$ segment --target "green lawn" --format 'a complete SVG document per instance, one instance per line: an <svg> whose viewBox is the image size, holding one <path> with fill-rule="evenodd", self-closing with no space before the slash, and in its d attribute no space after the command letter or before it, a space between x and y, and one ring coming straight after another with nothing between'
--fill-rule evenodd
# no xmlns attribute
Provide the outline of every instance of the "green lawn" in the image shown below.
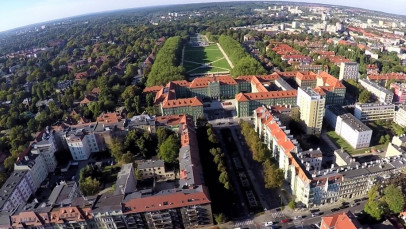
<svg viewBox="0 0 406 229"><path fill-rule="evenodd" d="M381 150L387 146L386 144L380 145L376 145L368 148L360 149L355 149L351 146L343 139L339 136L333 131L328 131L330 132L327 132L328 137L331 139L334 144L341 148L341 147L347 152L350 154L356 155L357 154L369 153L372 148L374 148L378 150Z"/></svg>
<svg viewBox="0 0 406 229"><path fill-rule="evenodd" d="M229 71L231 68L216 44L211 45L206 47L196 47L186 46L185 48L183 65L187 73L191 74L198 73L205 73L220 72ZM203 64L208 64L208 66L203 68L198 68Z"/></svg>

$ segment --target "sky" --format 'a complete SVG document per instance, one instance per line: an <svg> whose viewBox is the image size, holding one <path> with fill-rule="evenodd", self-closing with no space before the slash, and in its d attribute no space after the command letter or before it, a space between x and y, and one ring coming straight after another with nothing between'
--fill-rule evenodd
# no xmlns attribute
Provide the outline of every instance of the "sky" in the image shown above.
<svg viewBox="0 0 406 229"><path fill-rule="evenodd" d="M150 6L173 4L179 4L205 2L232 1L236 0L149 0L145 1L141 0L0 0L0 31L3 31L23 26L47 21L62 18L96 12ZM406 0L318 0L294 0L297 2L307 2L344 5L382 11L390 13L402 14L406 14Z"/></svg>

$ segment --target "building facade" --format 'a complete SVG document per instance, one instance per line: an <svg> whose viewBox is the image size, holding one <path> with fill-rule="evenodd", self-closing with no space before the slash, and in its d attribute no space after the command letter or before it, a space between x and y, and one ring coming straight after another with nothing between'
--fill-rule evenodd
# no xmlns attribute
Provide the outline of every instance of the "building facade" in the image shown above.
<svg viewBox="0 0 406 229"><path fill-rule="evenodd" d="M340 66L339 80L346 80L350 79L357 80L359 75L359 64L355 62L351 62L347 63L342 62Z"/></svg>
<svg viewBox="0 0 406 229"><path fill-rule="evenodd" d="M392 101L397 102L402 104L406 104L406 84L404 83L392 83L390 86L390 87L394 92L394 100Z"/></svg>
<svg viewBox="0 0 406 229"><path fill-rule="evenodd" d="M391 91L367 79L360 79L358 82L368 91L372 93L380 103L392 103L394 97L394 93Z"/></svg>
<svg viewBox="0 0 406 229"><path fill-rule="evenodd" d="M394 121L397 124L403 127L406 127L406 109L403 107L399 107L397 111L395 112Z"/></svg>
<svg viewBox="0 0 406 229"><path fill-rule="evenodd" d="M325 99L312 89L308 87L309 88L298 88L297 99L297 104L300 109L300 119L304 122L305 126L305 130L306 134L320 134L321 132L323 120L325 109Z"/></svg>
<svg viewBox="0 0 406 229"><path fill-rule="evenodd" d="M393 104L386 104L366 103L362 104L358 102L355 106L354 112L354 116L363 122L373 121L378 120L392 120L394 119L395 111L395 105Z"/></svg>

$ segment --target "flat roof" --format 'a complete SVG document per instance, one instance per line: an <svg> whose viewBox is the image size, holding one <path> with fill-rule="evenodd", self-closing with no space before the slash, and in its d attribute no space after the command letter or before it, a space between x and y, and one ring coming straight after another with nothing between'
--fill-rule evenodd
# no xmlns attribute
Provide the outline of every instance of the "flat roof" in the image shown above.
<svg viewBox="0 0 406 229"><path fill-rule="evenodd" d="M345 114L338 116L341 117L343 122L344 122L348 125L353 129L359 131L357 132L372 131L372 130L358 119L351 114L349 113Z"/></svg>

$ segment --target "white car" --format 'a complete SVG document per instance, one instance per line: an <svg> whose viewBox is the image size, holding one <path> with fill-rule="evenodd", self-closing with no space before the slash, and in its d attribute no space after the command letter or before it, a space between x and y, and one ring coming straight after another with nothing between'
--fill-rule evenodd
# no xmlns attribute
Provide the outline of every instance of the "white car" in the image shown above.
<svg viewBox="0 0 406 229"><path fill-rule="evenodd" d="M302 216L295 216L294 219L302 219Z"/></svg>
<svg viewBox="0 0 406 229"><path fill-rule="evenodd" d="M273 224L273 222L271 221L267 222L265 222L265 226L272 226Z"/></svg>

